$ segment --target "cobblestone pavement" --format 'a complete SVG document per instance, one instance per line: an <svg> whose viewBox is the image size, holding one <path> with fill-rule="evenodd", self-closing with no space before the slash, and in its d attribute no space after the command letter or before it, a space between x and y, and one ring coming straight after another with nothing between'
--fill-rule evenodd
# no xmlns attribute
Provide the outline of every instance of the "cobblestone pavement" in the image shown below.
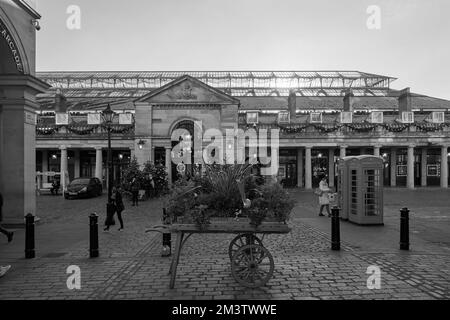
<svg viewBox="0 0 450 320"><path fill-rule="evenodd" d="M42 223L37 226L37 259L23 260L23 230L17 230L15 241L7 246L3 241L0 245L0 265L11 264L13 269L0 280L0 299L450 299L450 251L445 248L450 244L449 233L450 203L447 192L440 189L431 192L422 190L411 192L395 189L386 194L385 201L386 223L385 227L361 227L341 222L343 240L342 251L330 251L329 219L317 217L315 199L310 193L294 191L294 195L299 201L291 220L292 232L285 235L268 235L262 240L275 259L275 274L265 287L256 289L243 288L232 278L227 250L229 243L233 236L223 234L193 235L186 243L181 257L174 290L168 288L170 258L160 257L161 235L144 233L145 228L159 222L159 216L162 206L161 201L146 201L139 207L128 207L125 216L126 230L120 233L115 229L108 233L100 233L100 258L88 259L87 216L92 211L103 212L105 198L74 201L45 197L39 199L39 214ZM413 212L412 229L420 232L411 234L412 250L407 252L398 250L397 210L407 202ZM68 290L66 283L68 276L66 270L69 265L78 265L81 270L81 290ZM371 264L381 268L381 289L367 289L367 269ZM371 243L366 239L375 239L382 236L378 243ZM426 200L431 193L433 198Z"/></svg>

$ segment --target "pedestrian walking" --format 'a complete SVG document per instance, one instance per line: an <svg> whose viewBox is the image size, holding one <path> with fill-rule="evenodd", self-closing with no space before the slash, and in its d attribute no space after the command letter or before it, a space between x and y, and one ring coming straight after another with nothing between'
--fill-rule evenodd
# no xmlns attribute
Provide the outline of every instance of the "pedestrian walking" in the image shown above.
<svg viewBox="0 0 450 320"><path fill-rule="evenodd" d="M319 196L319 206L320 204L319 216L324 216L323 211L324 207L325 208L329 217L331 216L329 205L330 203L329 194L331 190L328 185L326 175L323 175L321 179L317 193Z"/></svg>
<svg viewBox="0 0 450 320"><path fill-rule="evenodd" d="M134 177L131 183L132 201L132 206L138 206L138 198L140 186L138 181L136 177Z"/></svg>
<svg viewBox="0 0 450 320"><path fill-rule="evenodd" d="M122 216L122 213L125 208L124 207L122 196L122 191L120 186L118 186L113 188L112 193L113 191L113 201L117 215L120 225L119 231L123 231L124 227Z"/></svg>
<svg viewBox="0 0 450 320"><path fill-rule="evenodd" d="M8 242L11 242L13 238L14 233L11 231L6 230L6 229L1 226L1 222L3 219L2 213L3 201L3 197L1 193L0 194L0 233L4 234L7 238Z"/></svg>
<svg viewBox="0 0 450 320"><path fill-rule="evenodd" d="M14 233L3 228L0 224L0 228L0 232L6 235L9 243L10 242L11 242L13 238ZM10 265L5 265L7 266L0 266L0 277L3 277L8 271L11 267ZM1 224L1 222L3 218L2 214L3 198L2 194L0 192L0 222Z"/></svg>

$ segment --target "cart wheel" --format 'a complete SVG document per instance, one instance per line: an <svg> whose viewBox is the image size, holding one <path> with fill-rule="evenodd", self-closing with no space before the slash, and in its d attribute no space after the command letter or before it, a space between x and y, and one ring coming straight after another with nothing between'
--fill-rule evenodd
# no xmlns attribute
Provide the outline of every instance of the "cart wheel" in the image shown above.
<svg viewBox="0 0 450 320"><path fill-rule="evenodd" d="M273 274L274 268L274 261L272 256L268 250L261 245L255 244L245 245L237 250L233 256L231 263L231 268L232 274L236 281L246 287L254 288L264 286L269 281Z"/></svg>
<svg viewBox="0 0 450 320"><path fill-rule="evenodd" d="M233 255L237 252L238 249L245 245L256 244L263 246L262 242L258 237L251 233L246 233L248 234L240 234L235 237L230 243L229 248L229 252L228 250L230 260L232 260Z"/></svg>

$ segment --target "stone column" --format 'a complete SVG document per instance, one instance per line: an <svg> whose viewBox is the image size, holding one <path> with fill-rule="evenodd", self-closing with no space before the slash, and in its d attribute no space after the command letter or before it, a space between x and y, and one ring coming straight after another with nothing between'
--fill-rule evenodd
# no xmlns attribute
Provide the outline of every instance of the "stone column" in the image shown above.
<svg viewBox="0 0 450 320"><path fill-rule="evenodd" d="M75 150L74 153L74 178L76 178L80 177L80 150Z"/></svg>
<svg viewBox="0 0 450 320"><path fill-rule="evenodd" d="M346 147L348 146L342 145L340 147L340 157L341 159L346 156Z"/></svg>
<svg viewBox="0 0 450 320"><path fill-rule="evenodd" d="M102 170L103 168L102 151L102 147L97 147L95 148L96 152L96 156L95 173L95 177L97 177L103 184L103 174Z"/></svg>
<svg viewBox="0 0 450 320"><path fill-rule="evenodd" d="M408 146L407 161L407 188L410 189L414 189L414 147L415 146L412 145Z"/></svg>
<svg viewBox="0 0 450 320"><path fill-rule="evenodd" d="M328 151L328 157L329 177L329 185L330 187L334 187L335 183L335 177L334 154L334 148L330 148Z"/></svg>
<svg viewBox="0 0 450 320"><path fill-rule="evenodd" d="M448 146L442 146L441 149L441 187L444 188L448 188Z"/></svg>
<svg viewBox="0 0 450 320"><path fill-rule="evenodd" d="M297 186L299 187L303 187L303 149L299 148L298 150L297 148Z"/></svg>
<svg viewBox="0 0 450 320"><path fill-rule="evenodd" d="M165 164L168 175L168 184L170 188L172 184L172 170L171 151L171 147L166 146L165 149L166 153L165 158Z"/></svg>
<svg viewBox="0 0 450 320"><path fill-rule="evenodd" d="M312 172L311 153L311 148L312 147L309 146L305 147L305 189L312 189Z"/></svg>
<svg viewBox="0 0 450 320"><path fill-rule="evenodd" d="M48 151L44 149L43 151L42 149L42 172L47 172L48 170ZM42 182L44 183L48 183L48 176L44 175L42 177Z"/></svg>
<svg viewBox="0 0 450 320"><path fill-rule="evenodd" d="M396 149L392 148L391 150L390 161L390 176L391 184L390 182L391 187L395 187L396 185L396 174L397 158L397 154Z"/></svg>
<svg viewBox="0 0 450 320"><path fill-rule="evenodd" d="M380 150L381 146L377 145L375 145L373 149L374 156L378 156L379 158L380 154Z"/></svg>
<svg viewBox="0 0 450 320"><path fill-rule="evenodd" d="M63 191L68 183L68 182L66 178L68 174L68 165L67 152L67 148L66 146L62 146L60 147L61 153L60 163L61 181L61 185Z"/></svg>
<svg viewBox="0 0 450 320"><path fill-rule="evenodd" d="M423 147L421 150L421 186L423 187L427 186L427 148Z"/></svg>

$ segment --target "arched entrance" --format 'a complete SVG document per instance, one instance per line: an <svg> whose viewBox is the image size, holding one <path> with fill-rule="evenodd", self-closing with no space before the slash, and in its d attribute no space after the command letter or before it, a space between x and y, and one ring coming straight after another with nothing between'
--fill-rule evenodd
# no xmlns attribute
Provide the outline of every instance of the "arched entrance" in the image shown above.
<svg viewBox="0 0 450 320"><path fill-rule="evenodd" d="M50 86L44 82L34 77L34 70L29 70L29 66L34 66L34 55L27 57L26 53L35 53L35 29L30 24L31 19L28 13L17 14L17 7L14 12L8 12L11 8L7 6L0 8L0 142L0 187L4 200L2 223L9 225L24 225L24 216L28 213L36 214L36 201L35 120L35 111L38 107L34 97L38 93L45 92Z"/></svg>
<svg viewBox="0 0 450 320"><path fill-rule="evenodd" d="M200 131L193 129L195 128L195 124L193 120L182 120L175 125L172 131L172 135L175 131L175 133L180 135L178 141L172 141L172 150L174 150L175 145L179 145L179 152L178 156L173 153L177 151L172 151L172 157L173 159L176 155L178 158L185 157L189 159L186 164L184 160L182 165L178 165L172 162L171 171L172 169L172 180L175 181L183 176L190 177L197 173L200 169L200 165L195 163L194 145L195 141L202 141L195 138L195 134Z"/></svg>

